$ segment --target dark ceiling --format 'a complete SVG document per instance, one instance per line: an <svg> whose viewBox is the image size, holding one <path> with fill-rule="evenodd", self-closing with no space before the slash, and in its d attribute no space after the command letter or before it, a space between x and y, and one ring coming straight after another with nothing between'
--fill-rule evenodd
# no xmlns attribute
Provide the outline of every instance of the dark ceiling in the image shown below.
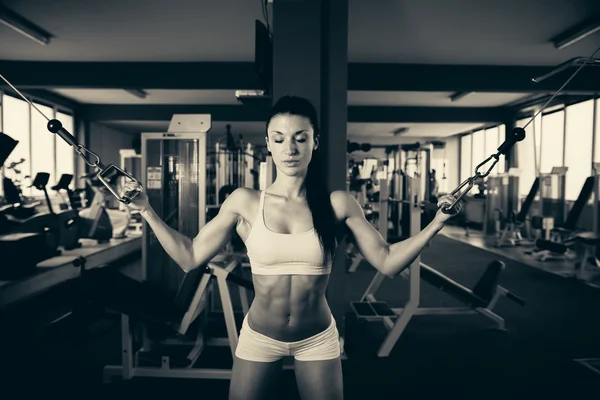
<svg viewBox="0 0 600 400"><path fill-rule="evenodd" d="M553 37L588 21L598 21L600 2L596 0L381 0L377 1L349 0L349 27L348 46L349 68L349 137L374 142L413 141L417 138L446 137L502 120L524 101L539 100L557 90L575 68L570 68L538 84L532 84L531 78L548 72L557 65L575 57L590 56L600 45L599 31L563 49L554 48ZM52 34L51 43L43 46L0 24L0 72L18 87L41 97L49 97L77 108L87 118L131 133L164 130L172 114L183 112L211 112L219 130L228 123L248 135L262 136L261 113L246 109L235 100L234 90L256 88L253 64L254 52L254 19L263 19L260 0L183 1L139 0L64 0L58 1L28 0L4 0L2 4ZM587 67L565 88L567 95L588 96L600 91L600 68ZM126 92L126 88L143 89L149 93L145 99L139 99ZM456 92L474 92L460 100L452 102L449 97ZM405 135L393 136L392 132L401 126L410 128Z"/></svg>

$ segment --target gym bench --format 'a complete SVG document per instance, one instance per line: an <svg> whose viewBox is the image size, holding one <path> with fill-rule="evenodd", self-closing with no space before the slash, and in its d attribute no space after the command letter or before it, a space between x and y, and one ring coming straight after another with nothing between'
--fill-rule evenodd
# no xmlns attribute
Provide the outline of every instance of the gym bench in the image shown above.
<svg viewBox="0 0 600 400"><path fill-rule="evenodd" d="M542 253L539 257L540 261L552 260L561 257L572 262L572 270L567 271L568 276L587 281L595 277L600 274L600 261L597 256L597 249L600 244L600 236L591 232L581 232L562 239L562 242L545 241L539 240L536 243L536 247Z"/></svg>
<svg viewBox="0 0 600 400"><path fill-rule="evenodd" d="M550 235L550 240L544 239L540 239L536 240L535 247L530 254L540 261L557 260L567 259L571 260L575 259L575 255L571 252L569 246L573 241L577 235L583 233L577 226L579 220L585 206L589 201L594 190L596 176L589 176L584 183L579 195L568 214L566 219L562 225L551 230Z"/></svg>
<svg viewBox="0 0 600 400"><path fill-rule="evenodd" d="M389 331L378 352L378 357L387 357L398 339L405 329L413 315L463 315L480 314L494 321L500 330L505 330L505 320L492 311L500 297L505 297L522 306L526 305L525 301L498 284L500 274L506 266L503 262L497 260L490 263L476 285L470 289L456 282L427 265L419 262L415 263L401 275L406 276L405 272L409 270L410 288L409 300L404 308L390 308L386 302L377 300L375 294L386 276L378 272L360 301L350 303L357 317L369 321L382 321ZM420 285L419 278L459 300L464 303L466 307L419 308Z"/></svg>
<svg viewBox="0 0 600 400"><path fill-rule="evenodd" d="M98 282L106 288L102 298L95 297L104 307L121 314L121 350L122 365L104 366L104 381L109 382L117 377L127 380L137 377L185 378L200 379L231 379L231 368L194 368L198 358L208 346L225 346L230 348L232 359L238 342L238 333L228 283L232 283L239 287L242 308L244 315L249 311L247 290L254 291L252 282L233 273L234 269L241 264L241 257L229 255L213 259L207 266L189 272L182 283L174 300L145 284L126 277L113 275ZM218 288L227 330L227 337L205 337L202 323L198 328L190 329L202 312L208 313L207 301L209 292L213 289L210 281L215 277ZM141 361L148 360L157 355L160 361L153 359L155 366L142 366ZM147 336L148 331L153 331L153 341L149 340ZM190 292L189 288L196 288ZM135 328L141 328L141 332Z"/></svg>

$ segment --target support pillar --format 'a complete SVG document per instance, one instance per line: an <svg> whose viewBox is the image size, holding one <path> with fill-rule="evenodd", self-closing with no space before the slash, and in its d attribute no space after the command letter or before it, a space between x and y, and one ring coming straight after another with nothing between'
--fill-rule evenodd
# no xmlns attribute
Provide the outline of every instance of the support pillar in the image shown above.
<svg viewBox="0 0 600 400"><path fill-rule="evenodd" d="M519 188L518 183L513 180L509 180L508 191L508 211L514 210L517 212L520 210L521 206L519 199ZM518 154L519 148L518 148L520 141L513 146L505 156L505 171L497 171L500 172L506 172L510 170L510 168L514 168L518 167ZM515 118L505 121L505 136L502 140L503 142L512 136L512 130L517 126L517 122Z"/></svg>
<svg viewBox="0 0 600 400"><path fill-rule="evenodd" d="M273 45L273 103L285 95L296 95L309 99L317 109L321 131L321 150L324 154L329 190L346 190L346 144L347 132L348 0L274 0L272 9ZM328 301L338 325L339 334L344 334L344 312L349 300L345 298L345 245L342 241L338 249L331 276L327 295Z"/></svg>

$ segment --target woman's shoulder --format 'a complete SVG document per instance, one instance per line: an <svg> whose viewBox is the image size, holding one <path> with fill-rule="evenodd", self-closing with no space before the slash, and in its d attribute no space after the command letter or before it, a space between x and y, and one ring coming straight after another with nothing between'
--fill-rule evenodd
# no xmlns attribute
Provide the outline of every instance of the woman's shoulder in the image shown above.
<svg viewBox="0 0 600 400"><path fill-rule="evenodd" d="M345 190L335 190L331 192L330 193L330 197L332 204L336 203L340 205L347 204L347 203L355 200L355 198L351 195L349 191Z"/></svg>
<svg viewBox="0 0 600 400"><path fill-rule="evenodd" d="M344 219L350 215L358 203L354 197L346 190L335 190L330 193L330 198L332 207L338 219Z"/></svg>
<svg viewBox="0 0 600 400"><path fill-rule="evenodd" d="M229 208L237 214L246 219L252 214L256 213L260 198L260 190L256 190L252 188L241 187L235 189L227 198L223 205L226 203Z"/></svg>

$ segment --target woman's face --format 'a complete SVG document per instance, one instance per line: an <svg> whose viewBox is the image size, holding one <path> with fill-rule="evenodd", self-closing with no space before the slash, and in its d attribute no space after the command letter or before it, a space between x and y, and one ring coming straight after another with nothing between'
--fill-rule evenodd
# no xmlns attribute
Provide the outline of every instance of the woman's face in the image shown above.
<svg viewBox="0 0 600 400"><path fill-rule="evenodd" d="M272 118L267 128L267 136L266 141L268 149L271 153L273 161L278 171L289 176L304 175L312 158L312 154L318 145L315 141L314 134L314 130L308 118L302 116L287 114L280 114Z"/></svg>

